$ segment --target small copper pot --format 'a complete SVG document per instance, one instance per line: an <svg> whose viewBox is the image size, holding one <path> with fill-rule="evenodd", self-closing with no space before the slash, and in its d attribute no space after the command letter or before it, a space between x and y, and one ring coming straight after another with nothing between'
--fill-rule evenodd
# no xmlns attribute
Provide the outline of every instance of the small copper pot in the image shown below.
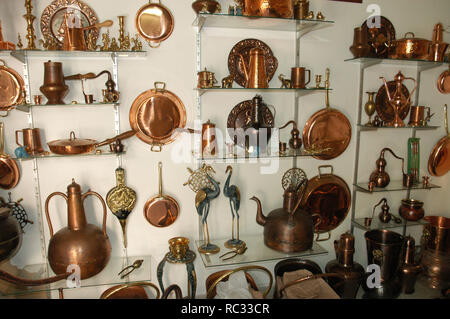
<svg viewBox="0 0 450 319"><path fill-rule="evenodd" d="M402 204L399 209L399 213L405 220L412 221L417 221L423 218L425 213L424 208L423 210L424 203L421 201L416 200L412 199L403 199L401 202Z"/></svg>

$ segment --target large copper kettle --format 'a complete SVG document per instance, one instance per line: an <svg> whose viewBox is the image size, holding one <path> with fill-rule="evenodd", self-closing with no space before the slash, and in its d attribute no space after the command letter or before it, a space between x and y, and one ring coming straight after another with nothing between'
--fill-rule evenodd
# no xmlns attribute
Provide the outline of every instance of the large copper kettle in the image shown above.
<svg viewBox="0 0 450 319"><path fill-rule="evenodd" d="M99 194L90 190L82 195L80 185L73 179L71 184L67 188L67 195L60 192L54 192L48 196L45 205L45 210L51 236L48 251L48 257L51 268L57 274L61 274L66 272L68 266L74 264L80 266L80 276L82 280L93 276L100 272L107 264L109 260L111 252L111 246L106 231L106 222L107 214L105 202ZM50 218L48 208L50 199L56 195L60 195L66 200L68 207L68 226L60 230L54 235L53 228ZM103 207L103 229L87 223L83 203L85 199L88 195L93 195L100 199Z"/></svg>

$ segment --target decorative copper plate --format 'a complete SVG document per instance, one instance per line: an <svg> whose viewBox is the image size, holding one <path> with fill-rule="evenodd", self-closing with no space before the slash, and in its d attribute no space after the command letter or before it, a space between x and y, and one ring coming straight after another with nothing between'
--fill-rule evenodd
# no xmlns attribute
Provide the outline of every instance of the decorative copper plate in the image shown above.
<svg viewBox="0 0 450 319"><path fill-rule="evenodd" d="M392 41L396 39L396 34L395 29L392 23L388 19L383 16L380 16L380 28L369 28L367 24L367 20L365 20L361 27L362 27L363 31L367 33L368 43L371 48L371 56L375 57L384 58L388 57L388 50L389 52L388 44ZM373 22L375 17L369 18Z"/></svg>
<svg viewBox="0 0 450 319"><path fill-rule="evenodd" d="M450 169L450 135L448 127L447 105L445 105L444 114L444 124L447 135L440 139L433 149L430 155L428 163L428 169L430 173L434 176L442 176L446 174Z"/></svg>
<svg viewBox="0 0 450 319"><path fill-rule="evenodd" d="M186 110L181 100L173 93L165 89L165 83L155 82L155 88L144 92L137 97L130 108L129 119L132 129L137 132L137 137L146 143L155 146L161 146L173 142L180 133L175 131L178 128L184 128L186 124ZM157 88L157 84L163 84L163 88Z"/></svg>
<svg viewBox="0 0 450 319"><path fill-rule="evenodd" d="M14 69L8 68L3 60L0 61L4 65L0 65L0 110L5 111L10 110L14 106L22 103L24 98L23 94L24 86L24 82L22 78Z"/></svg>
<svg viewBox="0 0 450 319"><path fill-rule="evenodd" d="M394 120L394 108L390 105L384 84L379 88L379 89L375 99L376 109L377 113L384 122L390 122ZM406 118L408 114L410 109L411 103L409 103L399 110L399 115L402 120ZM390 92L394 92L396 88L396 82L394 81L387 82L388 86ZM408 88L402 84L402 88L404 96L409 96L410 94Z"/></svg>
<svg viewBox="0 0 450 319"><path fill-rule="evenodd" d="M83 28L97 23L98 19L94 11L86 4L79 0L53 0L44 10L41 17L40 27L43 37L48 41L52 39L56 40L59 45L62 45L64 40L64 30L63 26L64 20L64 14L68 11L73 11L80 19ZM96 41L99 35L99 30L95 28L89 31L92 35L94 42Z"/></svg>
<svg viewBox="0 0 450 319"><path fill-rule="evenodd" d="M245 131L248 127L248 120L250 117L253 103L252 100L247 100L238 104L233 108L228 117L227 123L228 133L230 137L234 142L238 141L237 145L241 147L245 147ZM274 115L266 104L262 103L262 106L260 112L262 112L261 120L264 122L260 124L265 127L274 128ZM241 130L235 130L237 129L243 129Z"/></svg>
<svg viewBox="0 0 450 319"><path fill-rule="evenodd" d="M437 87L439 91L440 92L444 94L449 94L450 92L450 70L445 70L439 77L437 83Z"/></svg>
<svg viewBox="0 0 450 319"><path fill-rule="evenodd" d="M250 57L249 53L252 48L259 48L264 51L266 70L268 82L272 79L278 67L278 60L274 56L269 46L262 41L257 39L246 39L237 43L232 49L229 54L228 61L228 66L230 74L234 79L240 86L245 87L246 78L240 57L242 55L246 64L248 65Z"/></svg>

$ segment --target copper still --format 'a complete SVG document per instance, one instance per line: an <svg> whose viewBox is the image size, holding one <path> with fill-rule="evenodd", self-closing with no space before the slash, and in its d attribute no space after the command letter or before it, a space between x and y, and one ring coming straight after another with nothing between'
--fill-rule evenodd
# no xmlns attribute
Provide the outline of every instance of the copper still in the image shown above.
<svg viewBox="0 0 450 319"><path fill-rule="evenodd" d="M70 88L65 84L63 71L62 67L62 63L58 62L53 62L49 61L44 63L44 84L40 87L40 91L45 95L48 100L46 104L49 105L56 105L65 104L63 99L67 94Z"/></svg>
<svg viewBox="0 0 450 319"><path fill-rule="evenodd" d="M289 18L293 18L294 14L294 0L245 0L243 14L246 16L261 16L268 17Z"/></svg>
<svg viewBox="0 0 450 319"><path fill-rule="evenodd" d="M45 204L45 211L50 233L50 238L48 250L48 257L50 265L55 274L61 274L66 272L68 266L74 264L79 266L81 279L89 278L100 272L107 264L109 260L111 252L111 245L106 232L106 222L107 214L105 202L99 194L90 190L82 195L81 188L72 178L72 182L67 188L67 195L60 192L54 192L47 197ZM61 196L66 200L68 208L68 226L60 230L54 234L48 208L50 199L57 195ZM87 223L83 203L86 198L91 195L95 196L101 201L103 208L103 225L102 229L94 225Z"/></svg>
<svg viewBox="0 0 450 319"><path fill-rule="evenodd" d="M293 149L300 149L302 145L302 139L299 137L300 133L297 127L297 123L294 121L290 121L278 129L280 130L286 127L291 124L293 125L293 127L290 133L291 133L291 137L289 141L289 146Z"/></svg>
<svg viewBox="0 0 450 319"><path fill-rule="evenodd" d="M402 161L402 169L404 180L407 175L404 170L404 159L398 156L389 148L383 148L380 153L379 157L376 161L376 168L371 174L369 178L369 182L374 182L376 187L385 188L390 182L390 178L389 174L385 170L387 163L384 157L386 151L390 152L394 157Z"/></svg>
<svg viewBox="0 0 450 319"><path fill-rule="evenodd" d="M249 53L250 57L249 61L249 65L246 64L244 57L240 54L240 59L243 69L246 80L245 84L245 88L268 88L268 80L266 68L266 63L264 50L256 47L251 49Z"/></svg>
<svg viewBox="0 0 450 319"><path fill-rule="evenodd" d="M403 260L401 265L399 269L399 276L401 287L402 292L406 294L410 294L414 293L414 289L415 285L418 275L422 272L422 268L419 264L415 262L415 239L409 236L405 238L403 250Z"/></svg>
<svg viewBox="0 0 450 319"><path fill-rule="evenodd" d="M340 236L339 241L334 241L334 245L336 254L336 259L328 262L325 268L325 273L333 273L342 274L342 277L332 277L328 278L328 283L342 299L355 299L362 280L364 278L365 270L361 265L353 261L353 256L355 251L354 244L355 237L349 233L345 233Z"/></svg>

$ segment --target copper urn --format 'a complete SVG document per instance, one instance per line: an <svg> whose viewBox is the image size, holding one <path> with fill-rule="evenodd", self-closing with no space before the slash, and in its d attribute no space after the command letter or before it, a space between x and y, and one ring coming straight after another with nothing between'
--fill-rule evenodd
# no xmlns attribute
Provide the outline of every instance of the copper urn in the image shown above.
<svg viewBox="0 0 450 319"><path fill-rule="evenodd" d="M45 96L48 100L46 105L56 105L65 104L63 98L68 94L69 88L65 83L63 71L62 67L62 63L49 61L44 63L44 84L40 88L40 90Z"/></svg>

